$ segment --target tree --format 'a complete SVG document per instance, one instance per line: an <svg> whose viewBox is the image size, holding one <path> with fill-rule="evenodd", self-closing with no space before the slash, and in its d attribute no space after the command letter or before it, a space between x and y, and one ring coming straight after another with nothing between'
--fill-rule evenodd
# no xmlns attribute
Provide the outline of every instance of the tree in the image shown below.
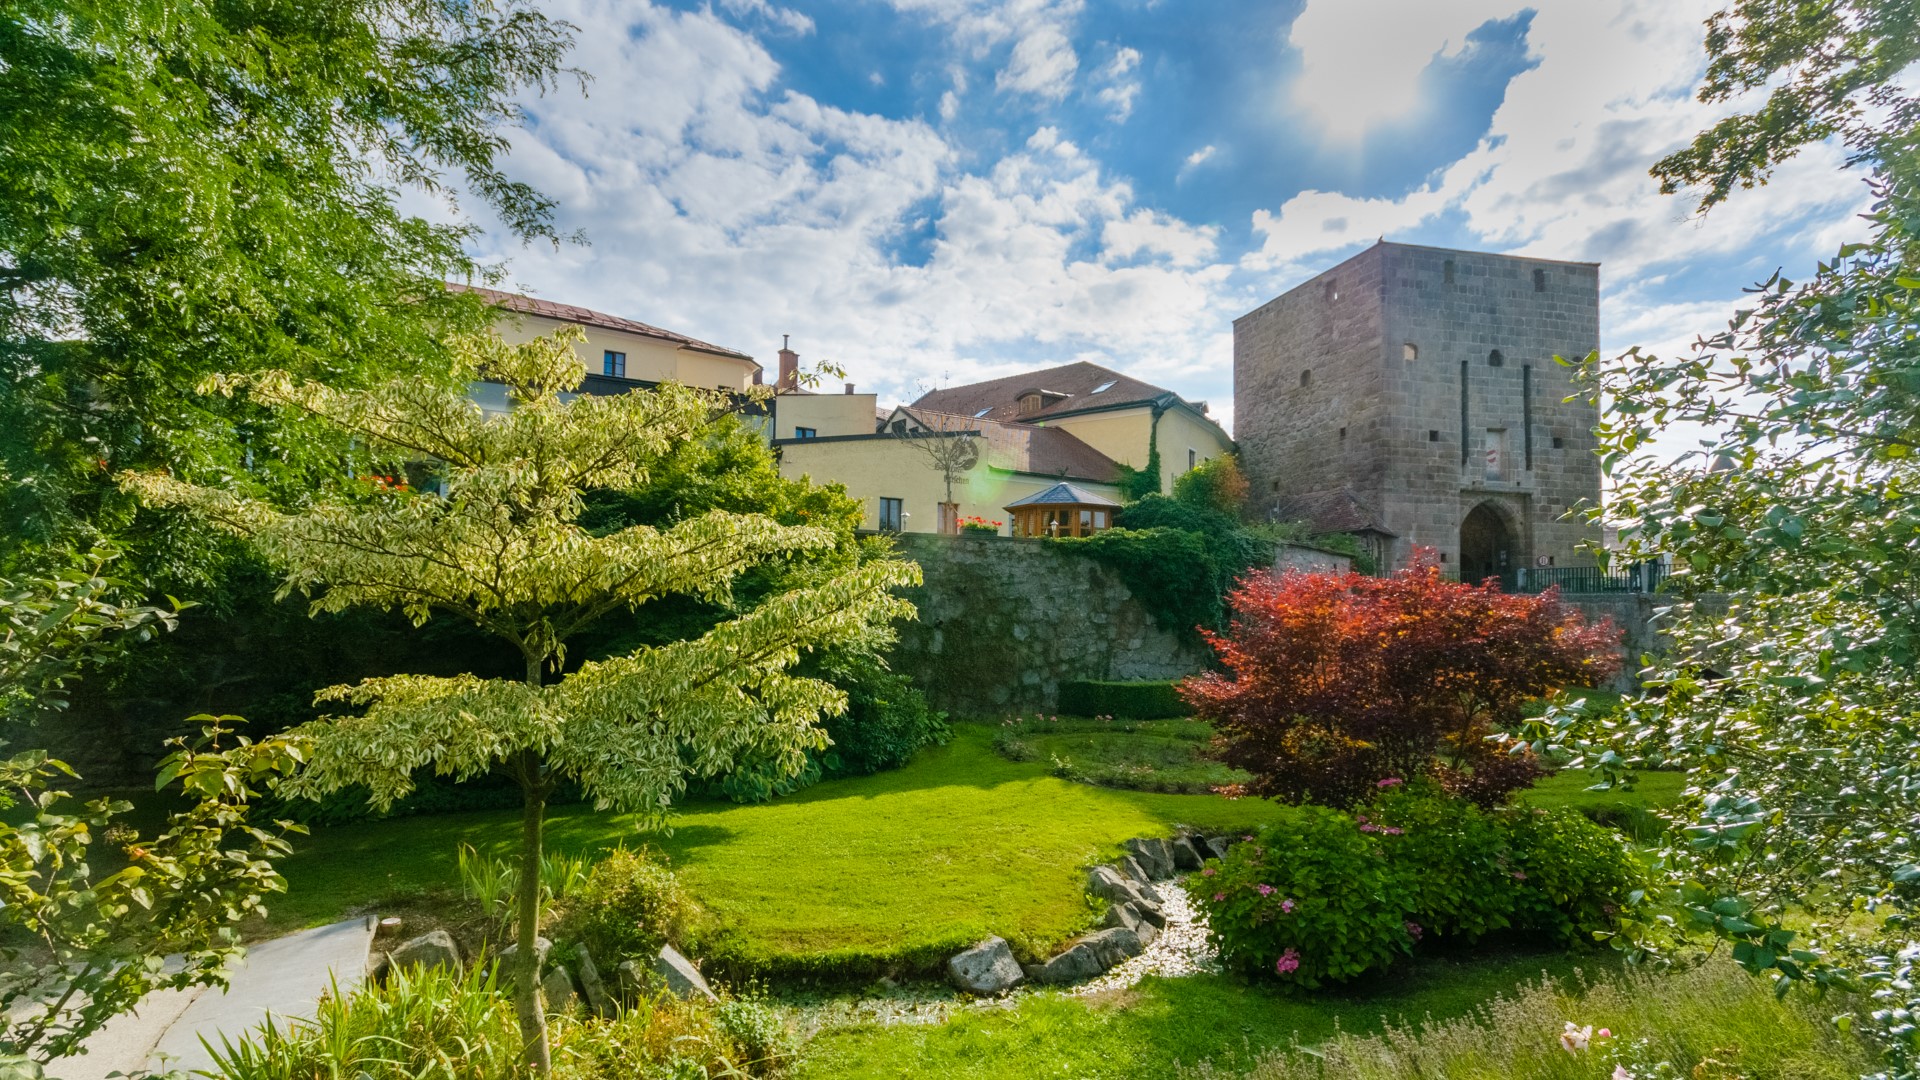
<svg viewBox="0 0 1920 1080"><path fill-rule="evenodd" d="M925 461L927 466L940 474L944 484L944 503L948 506L957 506L953 491L956 480L964 482L965 474L980 462L979 431L964 418L942 413L921 412L914 414L921 427L900 432L895 435ZM957 510L951 521L943 520L941 524L950 531L958 532Z"/></svg>
<svg viewBox="0 0 1920 1080"><path fill-rule="evenodd" d="M131 640L144 641L158 629L173 629L180 604L169 609L123 602L126 594L134 590L130 582L107 576L110 564L122 554L115 545L102 542L86 554L44 574L18 582L0 578L0 720L32 720L66 708L68 683L86 667L105 663Z"/></svg>
<svg viewBox="0 0 1920 1080"><path fill-rule="evenodd" d="M1237 464L1236 455L1229 453L1207 460L1175 479L1173 496L1177 501L1201 508L1217 511L1238 520L1248 492L1248 484Z"/></svg>
<svg viewBox="0 0 1920 1080"><path fill-rule="evenodd" d="M670 384L648 393L562 400L585 376L572 347L577 330L514 346L489 337L458 342L465 369L506 383L515 407L490 421L460 391L403 379L371 390L339 390L275 372L217 380L218 388L313 416L352 434L372 455L438 462L443 495L375 486L358 499L330 498L292 514L227 490L195 486L155 474L128 475L125 483L154 504L180 506L246 537L284 571L287 589L316 590L315 610L370 606L400 609L420 625L436 612L465 620L511 645L525 661L522 680L400 675L330 689L321 697L359 711L295 729L311 746L311 759L286 792L309 796L364 783L378 806L405 795L418 768L465 778L501 764L513 771L523 796L514 994L531 1065L544 1074L549 1064L534 945L540 921L539 872L546 801L560 780L572 780L598 804L662 820L689 776L714 776L743 754L775 758L796 771L823 742L816 721L845 707L845 695L829 684L790 672L802 653L862 634L913 609L888 590L918 581L917 567L897 560L871 560L770 598L696 636L566 667L568 641L605 616L678 593L723 601L742 571L831 546L830 531L716 510L660 527L636 524L596 535L578 523L586 490L645 488L653 466L703 429L722 404L718 396Z"/></svg>
<svg viewBox="0 0 1920 1080"><path fill-rule="evenodd" d="M1662 619L1672 648L1648 660L1646 694L1614 720L1556 708L1531 729L1537 749L1565 753L1623 784L1640 768L1686 769L1688 785L1659 861L1666 885L1626 945L1660 955L1704 939L1731 945L1733 959L1788 991L1796 982L1870 992L1860 1023L1888 1050L1886 1077L1920 1077L1920 996L1912 989L1920 940L1911 927L1920 873L1920 738L1911 722L1920 712L1920 408L1920 162L1915 155L1920 103L1894 81L1920 54L1920 7L1911 0L1847 0L1825 3L1747 0L1708 22L1706 101L1767 87L1763 107L1724 119L1653 169L1666 191L1699 190L1704 213L1808 145L1838 136L1878 196L1863 236L1799 281L1777 274L1754 290L1751 306L1685 356L1665 359L1634 350L1612 361L1589 360L1583 376L1614 403L1599 432L1627 559L1671 558L1673 603ZM1701 449L1670 460L1647 452L1654 439L1683 425L1689 444L1708 432Z"/></svg>
<svg viewBox="0 0 1920 1080"><path fill-rule="evenodd" d="M482 329L491 315L477 296L447 292L442 282L487 276L468 251L476 230L459 215L434 221L399 209L403 190L450 204L454 176L519 237L555 239L550 202L502 170L517 94L554 85L572 28L541 15L530 0L345 0L295 4L248 0L18 0L0 16L0 472L11 476L0 502L0 532L17 544L78 533L124 531L130 511L109 483L115 469L161 466L212 483L246 480L290 497L340 473L338 449L320 428L195 391L203 374L274 367L347 385L398 375L448 379L447 329ZM140 529L142 545L193 550L198 537Z"/></svg>
<svg viewBox="0 0 1920 1080"><path fill-rule="evenodd" d="M1609 622L1588 623L1552 595L1506 595L1490 584L1475 586L1445 580L1430 557L1386 578L1293 572L1248 576L1231 596L1233 619L1226 634L1206 634L1225 670L1194 676L1180 687L1197 715L1212 722L1225 761L1252 774L1250 793L1296 802L1350 806L1376 794L1382 781L1430 776L1455 793L1491 806L1538 775L1532 754L1491 738L1519 720L1523 704L1568 686L1595 685L1618 672L1617 634Z"/></svg>

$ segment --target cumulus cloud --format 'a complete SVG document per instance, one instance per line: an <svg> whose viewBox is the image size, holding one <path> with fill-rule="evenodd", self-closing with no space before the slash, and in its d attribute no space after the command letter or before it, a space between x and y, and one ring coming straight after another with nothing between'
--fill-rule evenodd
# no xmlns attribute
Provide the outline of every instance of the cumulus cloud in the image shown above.
<svg viewBox="0 0 1920 1080"><path fill-rule="evenodd" d="M1072 89L1080 59L1070 40L1070 31L1082 8L1082 0L889 0L896 10L916 14L948 28L956 45L976 59L984 59L1012 45L995 77L995 87L1003 92L1052 101L1063 99Z"/></svg>
<svg viewBox="0 0 1920 1080"><path fill-rule="evenodd" d="M766 0L721 0L721 7L737 16L757 16L776 26L796 34L811 34L816 25L810 17L793 9L777 7Z"/></svg>
<svg viewBox="0 0 1920 1080"><path fill-rule="evenodd" d="M1100 77L1105 84L1097 93L1096 99L1108 107L1110 117L1117 122L1124 122L1131 113L1134 100L1142 89L1141 82L1133 76L1139 66L1142 56L1139 51L1130 47L1121 47L1101 70Z"/></svg>
<svg viewBox="0 0 1920 1080"><path fill-rule="evenodd" d="M1330 132L1361 133L1383 120L1407 115L1418 104L1421 75L1435 58L1457 56L1465 49L1467 35L1490 21L1510 17L1531 6L1515 0L1345 0L1311 0L1289 29L1288 41L1301 55L1301 67L1290 91L1295 103Z"/></svg>

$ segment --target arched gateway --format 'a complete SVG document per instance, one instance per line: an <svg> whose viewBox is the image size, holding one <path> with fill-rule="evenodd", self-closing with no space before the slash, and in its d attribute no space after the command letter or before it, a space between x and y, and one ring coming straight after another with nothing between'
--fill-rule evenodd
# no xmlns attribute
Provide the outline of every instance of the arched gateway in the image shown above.
<svg viewBox="0 0 1920 1080"><path fill-rule="evenodd" d="M1460 533L1460 577L1463 582L1477 584L1490 577L1499 577L1504 587L1512 588L1514 575L1516 540L1505 516L1489 503L1481 503L1472 510L1462 522Z"/></svg>

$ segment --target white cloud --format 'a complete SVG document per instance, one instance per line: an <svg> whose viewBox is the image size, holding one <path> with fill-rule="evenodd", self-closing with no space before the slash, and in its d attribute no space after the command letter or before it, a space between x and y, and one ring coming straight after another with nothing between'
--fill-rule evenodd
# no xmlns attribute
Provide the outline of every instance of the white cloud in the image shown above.
<svg viewBox="0 0 1920 1080"><path fill-rule="evenodd" d="M1078 69L1078 57L1065 33L1056 25L1042 25L1023 35L1015 45L1009 61L996 77L995 86L1002 90L1058 100L1069 92Z"/></svg>
<svg viewBox="0 0 1920 1080"><path fill-rule="evenodd" d="M1359 135L1383 120L1405 116L1419 104L1419 81L1434 57L1460 55L1470 32L1493 20L1510 17L1531 6L1522 0L1336 0L1311 0L1289 29L1289 43L1302 54L1302 66L1290 91L1295 103L1333 134Z"/></svg>
<svg viewBox="0 0 1920 1080"><path fill-rule="evenodd" d="M1068 35L1082 8L1082 0L889 0L896 10L916 14L948 28L956 45L975 59L984 59L1011 43L1005 64L996 74L995 87L1003 92L1027 95L1057 102L1070 92L1079 67L1079 57Z"/></svg>
<svg viewBox="0 0 1920 1080"><path fill-rule="evenodd" d="M791 9L778 7L765 0L721 0L721 7L737 16L756 15L790 32L802 35L811 34L815 28L813 20L803 13Z"/></svg>
<svg viewBox="0 0 1920 1080"><path fill-rule="evenodd" d="M1100 79L1106 84L1096 95L1097 100L1108 107L1110 117L1117 122L1124 122L1131 113L1134 101L1142 89L1142 84L1134 75L1140 64L1142 53L1130 47L1121 47L1114 56L1100 71Z"/></svg>

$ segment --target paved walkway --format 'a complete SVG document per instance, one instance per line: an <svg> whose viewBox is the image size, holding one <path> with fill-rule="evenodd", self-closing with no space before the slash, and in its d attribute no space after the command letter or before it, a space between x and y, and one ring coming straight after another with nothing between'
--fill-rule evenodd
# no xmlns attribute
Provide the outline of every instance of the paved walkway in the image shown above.
<svg viewBox="0 0 1920 1080"><path fill-rule="evenodd" d="M234 1039L261 1023L269 1013L279 1018L311 1018L320 996L334 986L345 992L362 982L373 934L373 919L356 919L297 933L251 946L225 992L205 987L152 994L136 1012L115 1018L88 1042L88 1054L52 1063L48 1074L58 1080L104 1080L111 1073L159 1067L156 1055L164 1055L173 1069L212 1069L213 1062L201 1039L219 1047L222 1035Z"/></svg>

